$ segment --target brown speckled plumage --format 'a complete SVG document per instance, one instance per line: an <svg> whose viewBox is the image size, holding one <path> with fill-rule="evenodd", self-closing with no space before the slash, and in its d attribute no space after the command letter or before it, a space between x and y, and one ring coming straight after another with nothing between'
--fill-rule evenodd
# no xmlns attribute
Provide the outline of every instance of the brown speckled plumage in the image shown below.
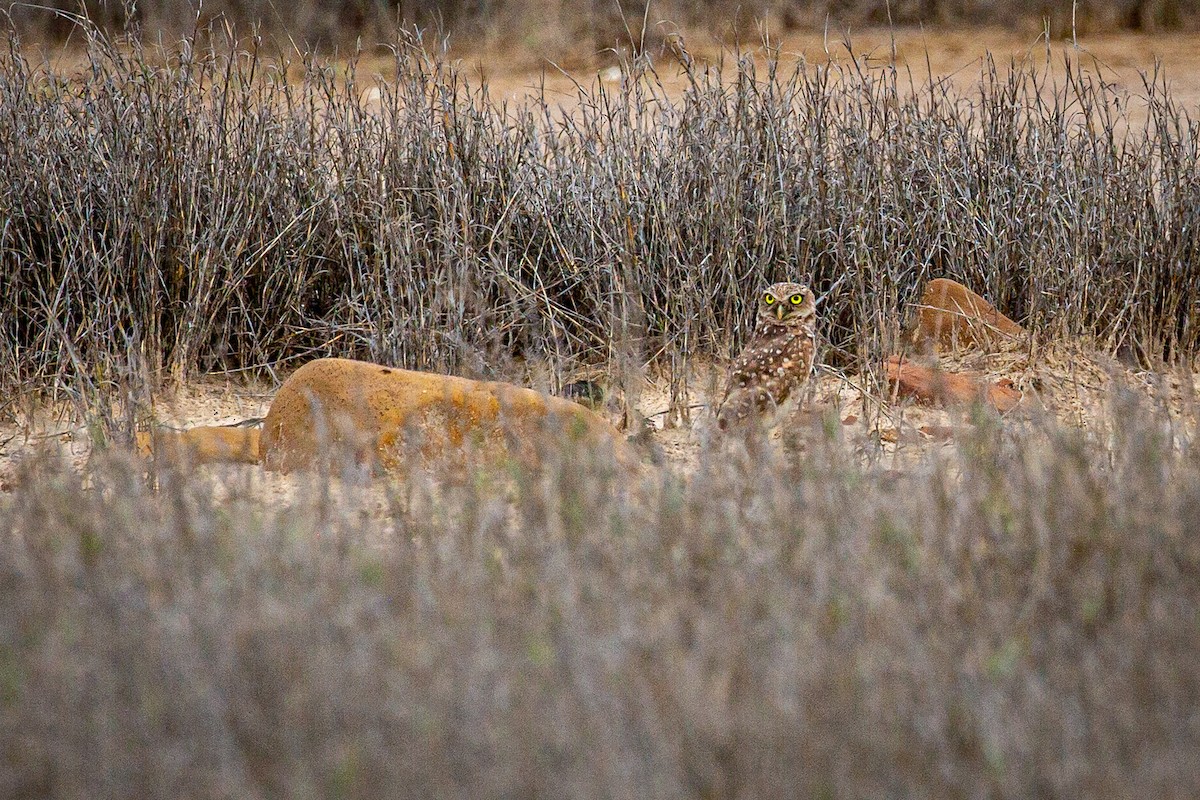
<svg viewBox="0 0 1200 800"><path fill-rule="evenodd" d="M806 286L795 283L776 283L760 294L756 327L748 344L732 365L727 381L725 395L718 409L718 427L725 429L753 420L783 403L793 391L807 381L813 365L814 343L815 300Z"/></svg>

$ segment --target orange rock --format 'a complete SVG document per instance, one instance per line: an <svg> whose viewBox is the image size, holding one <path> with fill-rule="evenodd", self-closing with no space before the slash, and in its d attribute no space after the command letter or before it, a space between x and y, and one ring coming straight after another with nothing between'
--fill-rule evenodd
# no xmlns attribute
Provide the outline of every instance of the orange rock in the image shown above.
<svg viewBox="0 0 1200 800"><path fill-rule="evenodd" d="M309 362L294 373L280 388L265 420L262 439L263 464L269 469L287 472L328 463L332 456L345 457L391 469L402 469L415 460L427 465L463 466L515 459L527 464L537 458L539 445L574 442L611 448L621 462L630 467L638 462L624 439L609 423L577 403L506 383L477 381L452 376L390 368L366 362L330 358Z"/></svg>
<svg viewBox="0 0 1200 800"><path fill-rule="evenodd" d="M892 355L885 363L885 372L889 381L896 389L899 396L914 397L920 401L942 405L959 405L982 402L1003 413L1015 407L1022 397L1021 392L1013 387L1011 381L989 382L975 373L946 373L913 363L897 355Z"/></svg>
<svg viewBox="0 0 1200 800"><path fill-rule="evenodd" d="M260 430L253 427L201 427L180 430L162 429L136 433L137 448L142 455L180 460L192 464L217 463L258 463L260 459Z"/></svg>
<svg viewBox="0 0 1200 800"><path fill-rule="evenodd" d="M952 348L958 346L991 349L1001 342L1023 336L1026 330L998 311L982 297L961 284L949 279L938 278L928 283L918 306L916 337L917 342Z"/></svg>

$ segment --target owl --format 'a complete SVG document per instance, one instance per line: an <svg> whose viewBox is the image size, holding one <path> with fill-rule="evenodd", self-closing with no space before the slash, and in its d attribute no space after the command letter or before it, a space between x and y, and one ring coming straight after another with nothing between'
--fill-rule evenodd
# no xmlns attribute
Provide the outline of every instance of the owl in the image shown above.
<svg viewBox="0 0 1200 800"><path fill-rule="evenodd" d="M767 288L760 297L756 327L750 340L730 369L725 395L718 408L718 426L724 430L755 419L781 405L791 393L806 381L813 366L814 350L815 298L805 285L794 283L777 283Z"/></svg>

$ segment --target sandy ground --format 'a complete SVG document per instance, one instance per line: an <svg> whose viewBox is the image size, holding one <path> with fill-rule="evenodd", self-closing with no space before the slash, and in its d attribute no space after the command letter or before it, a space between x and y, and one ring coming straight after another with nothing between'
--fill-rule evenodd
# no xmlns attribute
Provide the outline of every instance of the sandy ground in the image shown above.
<svg viewBox="0 0 1200 800"><path fill-rule="evenodd" d="M835 64L845 69L867 73L898 67L902 82L918 88L945 81L968 93L977 84L990 58L1002 76L1012 65L1050 70L1051 85L1063 83L1065 59L1077 64L1133 100L1129 108L1135 121L1145 120L1137 99L1146 96L1146 76L1161 75L1174 101L1187 110L1200 109L1200 33L1108 33L1049 39L1039 32L989 28L929 31L918 28L870 29L847 31L815 29L792 31L769 42L785 75L795 65ZM519 45L513 48L448 54L467 83L477 87L486 82L491 98L515 102L545 90L548 101L569 110L580 103L579 89L617 91L625 78L621 56L612 50L577 54L565 61L544 57ZM748 39L736 44L690 33L682 46L700 70L723 64L726 79L733 79L735 61L746 56L762 67L768 59L762 40ZM666 44L649 45L646 53L654 70L654 80L668 95L679 96L689 85L678 58ZM371 87L396 78L394 56L381 53L362 55L355 70L367 105L378 101L379 91ZM38 53L55 73L68 76L89 68L79 51L30 46L30 53ZM298 59L288 75L298 81L303 73Z"/></svg>
<svg viewBox="0 0 1200 800"><path fill-rule="evenodd" d="M848 46L842 32L817 30L790 33L772 44L778 47L779 60L785 70L797 64L837 64L851 70L855 59L865 71L889 69L894 59L904 82L919 87L947 79L959 89L968 91L978 83L989 56L1003 75L1011 65L1049 68L1061 79L1067 58L1134 99L1145 96L1145 78L1160 70L1176 103L1187 109L1200 108L1200 34L1148 34L1126 33L1081 36L1074 40L1047 40L1043 35L999 29L976 29L934 32L908 28L891 31L872 29L851 32ZM577 86L618 88L624 76L616 54L599 54L588 68L564 68L545 60L539 65L517 62L503 53L488 53L459 59L465 75L476 83L487 82L492 97L516 101L546 88L547 97L568 109L578 102ZM761 42L746 42L739 53L728 45L703 40L683 45L700 67L724 64L727 73L740 55L750 54L760 66L767 55ZM676 58L661 47L648 51L659 80L668 94L677 95L687 89L687 80ZM386 78L390 72L382 61L361 73Z"/></svg>
<svg viewBox="0 0 1200 800"><path fill-rule="evenodd" d="M968 371L989 380L1007 379L1023 393L1020 404L1000 420L1015 430L1050 418L1104 437L1110 435L1129 396L1166 410L1182 440L1196 437L1200 374L1183 371L1159 374L1135 370L1077 344L1033 351L1020 347L987 354L976 352L943 355L928 361L949 372ZM822 367L799 398L774 416L767 437L768 445L802 458L813 437L834 437L865 465L892 470L908 470L943 448L955 448L978 419L970 408L941 408L890 395L871 375L848 375ZM707 454L731 445L714 427L709 392L721 370L714 364L696 369L685 389L690 418L671 423L669 386L665 379L642 381L634 406L645 420L643 451L647 470L666 469L689 475ZM66 406L11 409L0 422L0 494L10 492L20 483L20 461L38 451L55 451L82 470L92 454L89 433ZM266 416L272 395L272 388L206 380L179 387L154 399L153 416L158 425L170 428L228 425ZM318 486L311 476L266 474L258 465L212 464L193 468L230 496L250 496L276 503L289 503ZM398 485L386 481L354 489L356 500L367 512L386 514ZM607 412L616 420L618 403L611 403Z"/></svg>

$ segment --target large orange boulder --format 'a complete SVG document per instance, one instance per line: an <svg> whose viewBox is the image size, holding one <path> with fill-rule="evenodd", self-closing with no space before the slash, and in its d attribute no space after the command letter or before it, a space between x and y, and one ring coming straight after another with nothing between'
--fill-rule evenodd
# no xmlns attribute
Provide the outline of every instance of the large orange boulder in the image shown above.
<svg viewBox="0 0 1200 800"><path fill-rule="evenodd" d="M885 375L900 397L914 397L919 401L942 406L964 405L979 402L1002 413L1009 411L1021 401L1022 393L1013 386L1011 380L992 382L975 373L948 373L915 363L894 354L885 363Z"/></svg>
<svg viewBox="0 0 1200 800"><path fill-rule="evenodd" d="M263 462L268 469L286 472L326 464L337 458L349 458L388 469L441 465L465 467L515 460L525 463L536 461L545 448L571 446L609 450L623 465L632 466L638 461L621 435L606 421L577 403L507 383L478 381L453 376L397 369L360 361L329 358L309 362L287 379L276 395L264 423L261 446Z"/></svg>
<svg viewBox="0 0 1200 800"><path fill-rule="evenodd" d="M1025 336L1025 329L1001 313L982 297L961 284L949 279L939 278L928 283L919 303L915 336L918 343L947 348L964 347L975 347L985 350L993 349L1000 343Z"/></svg>

